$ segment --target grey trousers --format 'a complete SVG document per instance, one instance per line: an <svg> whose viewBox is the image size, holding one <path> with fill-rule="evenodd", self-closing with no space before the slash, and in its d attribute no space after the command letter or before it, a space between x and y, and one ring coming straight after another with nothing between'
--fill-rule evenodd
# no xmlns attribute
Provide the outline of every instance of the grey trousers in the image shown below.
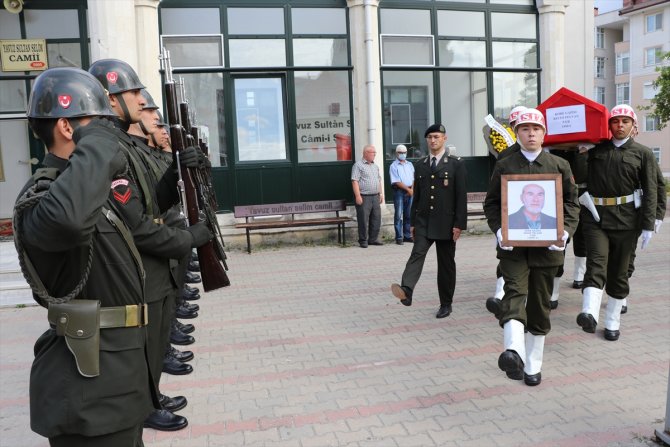
<svg viewBox="0 0 670 447"><path fill-rule="evenodd" d="M374 242L378 240L381 226L381 210L379 200L379 194L375 195L362 195L363 203L360 205L356 205L356 211L357 217L359 238L358 239L359 244L366 245L370 242Z"/></svg>

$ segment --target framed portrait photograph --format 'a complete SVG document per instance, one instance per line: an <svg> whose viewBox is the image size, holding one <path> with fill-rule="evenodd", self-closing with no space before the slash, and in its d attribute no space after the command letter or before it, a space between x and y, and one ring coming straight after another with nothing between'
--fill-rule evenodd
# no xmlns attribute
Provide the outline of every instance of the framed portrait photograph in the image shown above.
<svg viewBox="0 0 670 447"><path fill-rule="evenodd" d="M563 210L561 174L538 174L506 175L501 176L502 210L502 243L506 246L547 247L551 245L564 246L561 238L563 234Z"/></svg>

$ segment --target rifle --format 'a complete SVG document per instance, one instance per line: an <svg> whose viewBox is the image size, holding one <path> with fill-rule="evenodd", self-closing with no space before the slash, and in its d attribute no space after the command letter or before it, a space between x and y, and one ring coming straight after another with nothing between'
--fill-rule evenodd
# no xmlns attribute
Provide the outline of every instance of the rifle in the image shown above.
<svg viewBox="0 0 670 447"><path fill-rule="evenodd" d="M182 210L180 211L188 218L184 220L187 226L197 224L201 219L201 212L199 206L197 192L197 186L194 180L194 174L191 168L182 169L179 162L179 155L187 146L186 133L179 116L176 86L173 78L169 52L163 48L160 58L162 67L165 72L164 94L165 94L167 116L171 140L179 178L178 185ZM230 281L224 268L217 257L212 239L203 245L197 248L198 257L204 290L209 291L230 285ZM211 228L211 223L207 225Z"/></svg>

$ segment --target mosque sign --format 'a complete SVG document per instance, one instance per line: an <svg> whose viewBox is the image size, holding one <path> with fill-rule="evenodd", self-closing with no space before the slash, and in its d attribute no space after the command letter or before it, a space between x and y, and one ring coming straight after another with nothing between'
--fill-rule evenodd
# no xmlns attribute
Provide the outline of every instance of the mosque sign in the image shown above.
<svg viewBox="0 0 670 447"><path fill-rule="evenodd" d="M46 39L24 39L22 40L0 40L0 58L2 66L2 70L6 72L39 71L43 71L48 68L47 49Z"/></svg>

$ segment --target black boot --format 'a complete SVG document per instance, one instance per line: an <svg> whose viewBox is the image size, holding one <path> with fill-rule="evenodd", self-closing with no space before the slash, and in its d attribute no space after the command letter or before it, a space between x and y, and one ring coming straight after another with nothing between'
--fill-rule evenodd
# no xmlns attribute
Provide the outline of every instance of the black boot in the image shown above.
<svg viewBox="0 0 670 447"><path fill-rule="evenodd" d="M191 260L189 263L188 267L188 271L193 272L200 272L199 262Z"/></svg>
<svg viewBox="0 0 670 447"><path fill-rule="evenodd" d="M188 362L194 358L193 352L188 350L182 351L179 350L170 345L168 349L168 353L166 355L170 356L182 363Z"/></svg>
<svg viewBox="0 0 670 447"><path fill-rule="evenodd" d="M188 402L184 396L180 396L170 397L163 394L160 394L159 402L164 409L169 411L173 413L182 409L185 408Z"/></svg>
<svg viewBox="0 0 670 447"><path fill-rule="evenodd" d="M174 324L171 329L170 338L170 343L183 346L192 344L196 341L193 336L185 334L178 330L178 329Z"/></svg>
<svg viewBox="0 0 670 447"><path fill-rule="evenodd" d="M184 375L189 374L193 372L193 367L189 364L180 362L176 358L166 355L164 358L162 371L168 374L175 375Z"/></svg>
<svg viewBox="0 0 670 447"><path fill-rule="evenodd" d="M187 419L181 416L176 415L165 409L155 410L144 420L144 427L151 428L162 431L176 431L185 428L188 424Z"/></svg>
<svg viewBox="0 0 670 447"><path fill-rule="evenodd" d="M201 282L201 278L198 274L191 272L187 272L185 276L185 281L188 283L197 283Z"/></svg>
<svg viewBox="0 0 670 447"><path fill-rule="evenodd" d="M193 324L185 324L174 318L174 323L176 326L182 333L187 334L194 332L195 328Z"/></svg>
<svg viewBox="0 0 670 447"><path fill-rule="evenodd" d="M197 300L201 298L200 294L197 292L192 292L188 290L185 288L183 288L180 295L182 299L192 301Z"/></svg>

